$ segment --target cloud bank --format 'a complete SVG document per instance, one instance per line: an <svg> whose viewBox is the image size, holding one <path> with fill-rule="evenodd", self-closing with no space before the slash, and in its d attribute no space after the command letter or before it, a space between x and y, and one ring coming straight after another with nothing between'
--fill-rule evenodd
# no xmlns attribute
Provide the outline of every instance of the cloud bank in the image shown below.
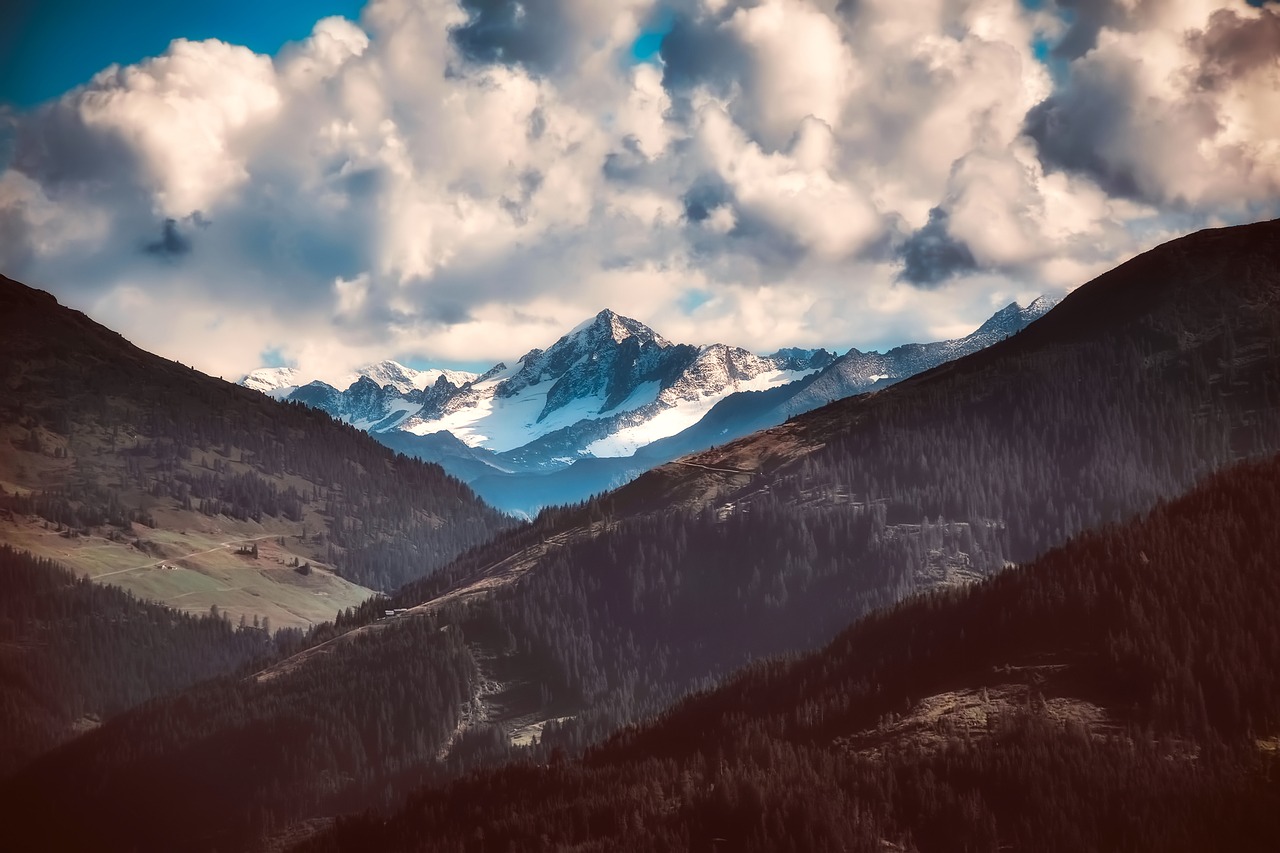
<svg viewBox="0 0 1280 853"><path fill-rule="evenodd" d="M1015 0L619 0L372 0L359 20L321 19L310 37L270 57L219 41L174 41L165 54L128 67L113 67L34 112L9 116L10 160L0 179L0 271L49 289L154 350L228 377L253 367L268 349L321 376L386 355L444 363L477 363L519 355L606 306L649 322L673 340L730 342L763 351L785 345L863 346L962 334L1011 298L1059 292L1155 243L1196 227L1276 216L1280 192L1280 17L1275 6L1203 0L1075 0L1023 5ZM634 62L631 46L659 20L667 31L655 62Z"/></svg>

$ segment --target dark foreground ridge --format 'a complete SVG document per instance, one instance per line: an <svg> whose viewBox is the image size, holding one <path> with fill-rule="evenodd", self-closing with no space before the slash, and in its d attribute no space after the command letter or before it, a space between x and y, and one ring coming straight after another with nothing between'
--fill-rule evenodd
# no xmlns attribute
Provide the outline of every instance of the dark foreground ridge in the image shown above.
<svg viewBox="0 0 1280 853"><path fill-rule="evenodd" d="M1274 556L1280 549L1280 458L1219 474L1183 498L1131 523L1083 535L1031 564L967 590L927 595L860 622L820 652L799 660L756 665L714 692L687 701L650 726L624 732L577 763L512 767L421 794L395 819L350 819L295 852L544 850L937 851L971 850L1273 851L1280 834L1280 677L1273 663L1280 658L1280 576Z"/></svg>

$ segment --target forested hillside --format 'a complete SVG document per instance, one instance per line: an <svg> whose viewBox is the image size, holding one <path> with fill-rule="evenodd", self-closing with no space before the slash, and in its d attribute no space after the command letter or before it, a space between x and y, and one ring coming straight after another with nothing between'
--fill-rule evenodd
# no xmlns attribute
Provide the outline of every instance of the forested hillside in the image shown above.
<svg viewBox="0 0 1280 853"><path fill-rule="evenodd" d="M480 605L532 649L542 650L578 714L561 735L578 745L618 723L657 709L694 683L759 656L816 646L854 618L920 589L963 583L1034 557L1079 531L1123 519L1187 488L1199 477L1236 460L1280 451L1280 222L1200 233L1159 248L1082 287L1041 320L1007 341L877 393L833 404L776 429L664 467L587 506L545 514L532 529L508 535L395 596L400 607L482 591Z"/></svg>
<svg viewBox="0 0 1280 853"><path fill-rule="evenodd" d="M1045 317L1011 339L883 391L834 404L771 430L653 471L618 492L576 507L549 511L382 601L365 605L315 636L317 644L234 689L213 687L130 714L33 767L15 783L34 810L71 792L109 808L112 824L86 823L99 849L225 848L342 807L395 805L411 781L436 779L526 754L539 761L572 754L760 657L818 648L853 620L916 592L968 583L1034 557L1089 526L1121 521L1187 489L1197 478L1238 459L1280 452L1280 222L1200 233L1159 248L1081 287ZM294 737L289 750L264 749L266 734ZM254 785L226 769L233 764L254 767ZM431 699L404 687L439 680ZM209 810L214 799L236 804L225 811ZM386 619L386 607L408 611Z"/></svg>
<svg viewBox="0 0 1280 853"><path fill-rule="evenodd" d="M0 277L0 417L5 447L0 456L0 485L11 485L1 505L18 515L34 515L78 533L137 539L136 529L196 527L208 518L259 525L263 532L296 534L308 548L303 553L336 567L346 578L372 589L389 589L429 573L467 548L485 541L506 522L437 466L393 454L366 435L306 406L285 404L146 353L81 314L59 306L52 296Z"/></svg>
<svg viewBox="0 0 1280 853"><path fill-rule="evenodd" d="M807 659L757 664L717 691L690 699L651 725L622 733L577 763L512 767L423 793L395 820L353 819L298 849L307 853L361 851L557 849L594 850L995 850L1266 851L1280 838L1280 683L1273 663L1280 658L1280 575L1274 559L1280 545L1280 457L1215 476L1186 497L1129 524L1083 535L1031 564L969 589L932 593L863 620Z"/></svg>
<svg viewBox="0 0 1280 853"><path fill-rule="evenodd" d="M195 617L136 600L121 590L78 579L64 568L0 545L0 704L0 779L58 743L149 699L237 669L277 651L267 631L249 625L242 629L221 618Z"/></svg>

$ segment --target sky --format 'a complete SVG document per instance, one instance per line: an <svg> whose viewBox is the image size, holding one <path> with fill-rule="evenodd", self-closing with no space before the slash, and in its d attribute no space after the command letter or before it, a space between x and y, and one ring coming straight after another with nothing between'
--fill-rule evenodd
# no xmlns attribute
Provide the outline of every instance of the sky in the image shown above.
<svg viewBox="0 0 1280 853"><path fill-rule="evenodd" d="M1143 250L1195 229L1280 216L1280 5L1229 0L571 0L399 0L194 4L8 0L0 36L0 272L51 292L148 349L230 379L262 364L292 364L321 379L388 356L416 366L482 367L549 343L604 306L644 321L675 342L736 344L764 353L784 346L875 347L964 335L1009 301L1063 293Z"/></svg>

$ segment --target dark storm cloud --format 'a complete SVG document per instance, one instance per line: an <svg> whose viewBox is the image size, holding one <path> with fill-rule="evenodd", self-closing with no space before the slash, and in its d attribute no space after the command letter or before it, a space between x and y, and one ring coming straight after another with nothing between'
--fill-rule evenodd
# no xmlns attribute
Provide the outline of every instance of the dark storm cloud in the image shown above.
<svg viewBox="0 0 1280 853"><path fill-rule="evenodd" d="M1111 195L1134 198L1141 196L1138 180L1130 167L1105 157L1102 151L1120 131L1130 110L1131 92L1126 81L1105 75L1097 68L1076 75L1068 86L1046 99L1028 112L1024 127L1026 134L1036 143L1041 160L1045 165L1087 175Z"/></svg>
<svg viewBox="0 0 1280 853"><path fill-rule="evenodd" d="M1245 17L1228 8L1213 13L1205 30L1185 33L1185 45L1192 57L1179 76L1188 82L1187 96L1160 109L1149 105L1150 93L1142 89L1136 63L1117 63L1114 53L1100 60L1095 53L1072 62L1070 76L1056 92L1028 112L1023 129L1037 145L1041 161L1047 166L1088 176L1111 195L1176 207L1190 202L1170 180L1181 169L1196 168L1194 139L1212 140L1222 127L1227 102L1219 98L1253 73L1275 62L1280 53L1280 17L1273 7L1266 7L1258 17ZM1099 26L1136 27L1153 12L1150 3L1140 3L1129 20L1121 20L1116 4L1091 0L1081 0L1072 7ZM1152 151L1154 141L1174 137L1187 140L1184 146L1165 145L1163 151ZM1166 163L1155 158L1170 158L1172 152L1186 155L1187 166ZM1229 162L1234 155L1227 152L1222 161Z"/></svg>
<svg viewBox="0 0 1280 853"><path fill-rule="evenodd" d="M691 222L701 222L707 219L715 209L729 203L732 199L731 189L716 175L706 175L697 179L682 197L686 219Z"/></svg>
<svg viewBox="0 0 1280 853"><path fill-rule="evenodd" d="M1269 63L1274 63L1280 56L1280 13L1275 6L1263 7L1261 16L1257 19L1241 17L1235 10L1223 9L1212 14L1206 31L1193 34L1189 40L1190 46L1202 57L1197 83L1203 89L1217 90Z"/></svg>
<svg viewBox="0 0 1280 853"><path fill-rule="evenodd" d="M523 225L528 223L529 217L529 207L534 195L540 188L544 180L542 173L536 170L530 169L521 174L516 186L512 191L502 196L499 200L499 204L512 218L515 223Z"/></svg>
<svg viewBox="0 0 1280 853"><path fill-rule="evenodd" d="M616 182L637 183L649 169L649 159L645 155L636 136L627 136L621 142L622 150L609 153L606 157L602 168L606 178Z"/></svg>
<svg viewBox="0 0 1280 853"><path fill-rule="evenodd" d="M704 259L749 259L758 269L772 275L783 275L802 261L809 251L795 234L767 218L735 204L731 188L714 176L704 176L696 181L682 197L687 237L694 254ZM715 211L727 206L734 215L734 225L724 233L703 226Z"/></svg>
<svg viewBox="0 0 1280 853"><path fill-rule="evenodd" d="M135 154L118 134L87 127L75 104L64 101L58 101L43 107L19 123L15 137L11 166L51 190L60 186L91 181L127 185L138 173L139 164Z"/></svg>
<svg viewBox="0 0 1280 853"><path fill-rule="evenodd" d="M719 15L694 17L680 13L673 17L670 31L663 38L659 51L663 64L663 84L672 102L671 114L675 120L683 122L690 120L693 110L689 95L701 86L719 98L729 100L736 86L748 88L752 85L753 63L751 57L734 33L721 25L737 4L729 4ZM756 129L757 117L750 112L750 99L734 98L728 106L735 119L751 134Z"/></svg>
<svg viewBox="0 0 1280 853"><path fill-rule="evenodd" d="M149 254L168 259L176 259L190 253L192 249L192 243L189 237L180 232L177 220L168 217L162 224L160 239L145 245L144 251Z"/></svg>
<svg viewBox="0 0 1280 853"><path fill-rule="evenodd" d="M529 141L536 141L540 139L546 131L547 123L545 113L541 107L536 107L530 114L526 135Z"/></svg>
<svg viewBox="0 0 1280 853"><path fill-rule="evenodd" d="M1160 16L1168 0L1137 0L1136 4L1117 0L1057 0L1056 7L1063 12L1069 28L1052 50L1055 58L1069 60L1079 58L1098 45L1098 36L1105 27L1123 31L1140 31ZM1276 3L1272 0L1250 0L1249 5L1263 9L1262 20L1247 19L1230 9L1222 9L1212 14L1210 30L1219 30L1210 40L1215 42L1215 53L1230 64L1275 57L1280 41L1275 28L1277 24Z"/></svg>
<svg viewBox="0 0 1280 853"><path fill-rule="evenodd" d="M1088 175L1111 195L1138 197L1138 183L1131 170L1109 163L1100 153L1101 145L1129 112L1132 92L1124 80L1104 74L1101 69L1090 68L1073 74L1068 84L1029 111L1024 130L1036 142L1042 162L1050 167ZM1056 59L1077 60L1094 47L1103 28L1123 23L1124 13L1113 0L1060 0L1057 4L1070 22L1068 30L1051 52Z"/></svg>
<svg viewBox="0 0 1280 853"><path fill-rule="evenodd" d="M737 254L754 259L762 269L773 275L781 275L794 268L808 255L809 251L801 242L797 235L762 217L744 209L737 212L737 222L724 239L725 247Z"/></svg>
<svg viewBox="0 0 1280 853"><path fill-rule="evenodd" d="M966 245L954 239L947 231L948 213L940 208L935 206L930 212L927 224L911 235L900 248L900 255L904 265L901 275L902 279L916 285L927 286L936 285L958 274L975 270L977 265L974 257Z"/></svg>
<svg viewBox="0 0 1280 853"><path fill-rule="evenodd" d="M470 20L452 31L452 40L464 56L476 62L522 65L537 73L551 73L573 59L576 40L574 22L558 0L461 0L461 6L470 16Z"/></svg>
<svg viewBox="0 0 1280 853"><path fill-rule="evenodd" d="M343 194L358 199L376 198L388 186L388 177L382 169L366 168L353 171L347 174L338 176L336 182Z"/></svg>
<svg viewBox="0 0 1280 853"><path fill-rule="evenodd" d="M1096 45L1099 34L1104 27L1116 25L1124 19L1124 13L1115 0L1058 0L1057 6L1066 12L1070 22L1068 30L1053 49L1053 54L1056 58L1070 60L1082 56Z"/></svg>
<svg viewBox="0 0 1280 853"><path fill-rule="evenodd" d="M747 77L752 67L750 58L733 34L720 26L720 19L704 17L696 19L681 15L674 18L671 29L663 39L659 52L664 64L663 73L663 85L673 93L683 93L696 85L706 85L721 94L726 93L733 84Z"/></svg>

